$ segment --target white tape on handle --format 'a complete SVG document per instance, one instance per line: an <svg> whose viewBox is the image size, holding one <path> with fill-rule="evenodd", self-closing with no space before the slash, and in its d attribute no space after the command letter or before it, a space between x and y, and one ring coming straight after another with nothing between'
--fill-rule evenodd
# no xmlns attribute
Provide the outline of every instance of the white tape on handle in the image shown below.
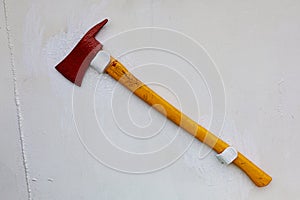
<svg viewBox="0 0 300 200"><path fill-rule="evenodd" d="M221 163L226 164L227 164L227 165L231 163L237 158L238 154L237 150L235 148L231 147L227 147L222 153L216 155L216 156Z"/></svg>
<svg viewBox="0 0 300 200"><path fill-rule="evenodd" d="M101 50L101 52L100 50L92 61L90 65L97 71L100 73L103 73L105 69L108 65L110 62L110 54L107 52L103 50Z"/></svg>

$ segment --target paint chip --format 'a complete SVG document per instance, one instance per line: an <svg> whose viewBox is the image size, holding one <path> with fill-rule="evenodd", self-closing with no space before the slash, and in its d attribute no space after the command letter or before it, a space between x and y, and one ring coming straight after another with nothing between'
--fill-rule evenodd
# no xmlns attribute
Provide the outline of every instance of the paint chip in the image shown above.
<svg viewBox="0 0 300 200"><path fill-rule="evenodd" d="M51 178L46 179L50 182L51 182L55 181Z"/></svg>

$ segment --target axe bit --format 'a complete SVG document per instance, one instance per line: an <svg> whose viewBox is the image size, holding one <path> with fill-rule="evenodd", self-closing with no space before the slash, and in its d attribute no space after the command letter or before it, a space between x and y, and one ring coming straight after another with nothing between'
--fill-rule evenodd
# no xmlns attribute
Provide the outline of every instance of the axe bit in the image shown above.
<svg viewBox="0 0 300 200"><path fill-rule="evenodd" d="M81 86L82 80L87 69L91 64L99 73L104 72L108 74L113 78L131 91L142 100L154 108L174 123L189 133L200 141L211 147L214 151L218 153L218 157L223 157L223 161L227 162L228 164L232 162L247 174L256 186L261 187L268 185L272 179L269 175L249 160L243 155L228 144L200 125L181 112L143 83L132 74L117 60L104 51L100 51L102 48L102 44L94 38L100 30L109 20L106 19L97 24L87 32L71 52L55 68L67 79L78 86ZM236 154L232 157L228 156L228 155Z"/></svg>

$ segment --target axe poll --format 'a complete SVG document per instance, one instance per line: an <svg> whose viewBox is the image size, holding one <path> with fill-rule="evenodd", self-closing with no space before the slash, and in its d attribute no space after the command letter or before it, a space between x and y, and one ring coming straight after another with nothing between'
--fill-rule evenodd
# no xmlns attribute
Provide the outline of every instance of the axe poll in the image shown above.
<svg viewBox="0 0 300 200"><path fill-rule="evenodd" d="M181 112L138 79L125 68L121 63L106 52L102 50L102 44L94 38L100 30L108 21L107 18L90 29L83 37L75 47L55 68L67 79L78 86L81 86L84 75L87 69L90 65L96 69L100 73L104 72L108 74L113 78L131 91L137 96L165 116L174 123L182 128L200 141L211 147L214 151L218 153L217 157L223 162L228 164L232 162L247 174L256 186L261 187L268 185L272 179L269 175L249 160L243 155L228 144L200 125Z"/></svg>

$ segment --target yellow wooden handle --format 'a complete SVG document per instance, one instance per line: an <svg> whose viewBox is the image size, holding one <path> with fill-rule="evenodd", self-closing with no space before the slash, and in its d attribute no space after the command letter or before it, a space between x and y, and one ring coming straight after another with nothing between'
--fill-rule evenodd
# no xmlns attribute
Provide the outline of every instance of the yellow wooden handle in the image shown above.
<svg viewBox="0 0 300 200"><path fill-rule="evenodd" d="M104 71L127 88L149 105L154 107L158 111L164 115L173 122L185 130L199 140L215 150L218 154L219 153L223 152L229 145L210 132L200 125L181 112L144 84L133 75L119 62L115 59L111 57L111 61L109 65ZM238 157L232 162L244 171L254 183L256 185L260 187L268 185L272 178L266 173L262 170L240 153L238 153Z"/></svg>

